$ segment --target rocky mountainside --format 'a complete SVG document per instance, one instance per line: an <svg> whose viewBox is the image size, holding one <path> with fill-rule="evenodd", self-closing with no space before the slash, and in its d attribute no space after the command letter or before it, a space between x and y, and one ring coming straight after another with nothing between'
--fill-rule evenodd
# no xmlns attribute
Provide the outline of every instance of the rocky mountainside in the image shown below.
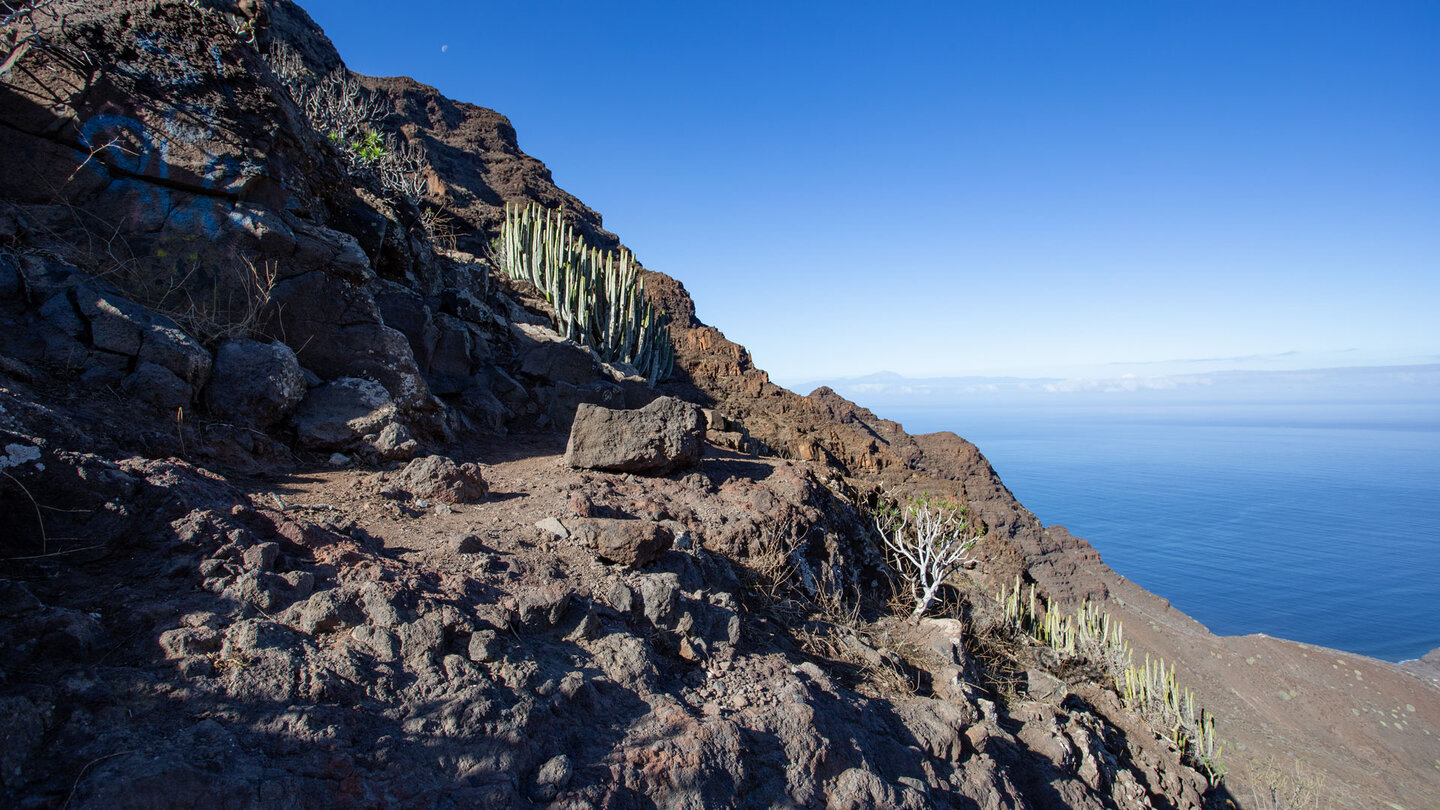
<svg viewBox="0 0 1440 810"><path fill-rule="evenodd" d="M743 349L700 321L681 282L645 270L646 294L669 315L676 370L658 386L556 333L552 306L529 284L506 280L488 251L510 202L557 208L592 247L619 247L598 214L556 186L504 117L407 79L355 77L302 8L287 0L12 0L0 4L0 516L0 790L8 807L510 807L1279 807L1284 790L1336 807L1440 807L1440 690L1418 670L1264 637L1220 638L1108 569L1087 543L1039 522L1015 500L976 448L953 434L913 435L826 389L802 397L772 384ZM1028 639L991 596L1017 580L1069 611L1089 599L1122 621L1136 650L1165 658L1217 717L1230 777L1216 785L1168 735L1132 711L1106 670ZM888 598L894 575L870 515L886 498L925 491L965 504L984 537L929 619L909 625ZM371 142L341 125L358 114Z"/></svg>

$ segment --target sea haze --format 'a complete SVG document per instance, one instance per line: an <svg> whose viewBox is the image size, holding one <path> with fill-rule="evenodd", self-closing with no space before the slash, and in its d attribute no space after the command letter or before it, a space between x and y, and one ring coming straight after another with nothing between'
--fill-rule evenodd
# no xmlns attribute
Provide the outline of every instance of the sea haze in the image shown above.
<svg viewBox="0 0 1440 810"><path fill-rule="evenodd" d="M1047 525L1059 524L1092 543L1110 567L1170 601L1218 634L1264 633L1395 661L1419 657L1440 644L1440 365L1407 366L1080 380L995 378L905 379L890 374L828 383L837 392L916 433L950 430L977 444L1018 499Z"/></svg>

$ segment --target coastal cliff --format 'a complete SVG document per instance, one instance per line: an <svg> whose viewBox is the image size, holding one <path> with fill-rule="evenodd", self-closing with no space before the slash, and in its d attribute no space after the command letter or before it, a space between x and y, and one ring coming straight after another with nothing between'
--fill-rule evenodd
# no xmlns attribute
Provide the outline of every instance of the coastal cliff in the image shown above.
<svg viewBox="0 0 1440 810"><path fill-rule="evenodd" d="M1440 807L1440 690L1414 672L1371 659L1264 637L1222 638L1110 570L1086 541L1042 524L1015 499L977 448L952 433L915 435L824 388L804 397L773 384L743 348L700 320L681 281L644 269L645 293L668 317L675 371L656 385L556 333L553 307L533 286L505 278L489 249L511 204L556 208L591 247L620 248L599 214L556 186L544 164L521 151L508 119L408 79L355 76L303 9L287 0L118 0L106 3L5 3L0 198L0 484L0 698L11 721L0 735L0 787L15 807L551 806L556 807L1268 807L1263 794L1298 772L1330 807ZM1217 719L1230 775L1222 782L1123 703L1116 682L1015 632L992 596L1017 581L1069 612L1088 600L1123 622L1134 649L1165 660ZM893 575L869 512L881 499L925 492L963 504L983 534L942 608L912 627L887 604ZM706 446L698 463L658 476L566 465L566 441L581 405L634 412L665 396L704 408ZM332 105L359 98L383 149L367 164L297 96L308 87Z"/></svg>

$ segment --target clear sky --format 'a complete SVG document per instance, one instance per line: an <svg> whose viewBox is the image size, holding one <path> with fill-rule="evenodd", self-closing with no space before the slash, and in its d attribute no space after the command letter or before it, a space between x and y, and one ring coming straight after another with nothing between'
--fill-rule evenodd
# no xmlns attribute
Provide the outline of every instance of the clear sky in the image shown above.
<svg viewBox="0 0 1440 810"><path fill-rule="evenodd" d="M1440 348L1440 3L1211 0L904 2L491 2L301 0L354 70L373 75L407 75L511 117L524 150L547 163L557 183L596 209L646 266L676 276L692 291L701 318L742 343L781 384L887 370L914 376L989 374L1068 376L1128 364L1179 372L1190 358L1237 358L1234 367L1436 362Z"/></svg>

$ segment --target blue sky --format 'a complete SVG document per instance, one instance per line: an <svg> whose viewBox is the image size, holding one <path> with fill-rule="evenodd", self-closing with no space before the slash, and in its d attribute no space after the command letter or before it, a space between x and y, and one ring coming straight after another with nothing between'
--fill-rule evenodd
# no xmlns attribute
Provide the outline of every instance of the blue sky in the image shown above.
<svg viewBox="0 0 1440 810"><path fill-rule="evenodd" d="M823 3L746 2L407 2L302 0L354 70L373 75L408 75L511 117L524 150L548 163L557 183L593 206L647 266L683 280L704 320L741 342L781 384L889 370L912 376L983 375L1078 376L1132 367L1151 373L1186 372L1185 359L1236 358L1236 369L1437 362L1440 349L1440 3L1073 2Z"/></svg>

